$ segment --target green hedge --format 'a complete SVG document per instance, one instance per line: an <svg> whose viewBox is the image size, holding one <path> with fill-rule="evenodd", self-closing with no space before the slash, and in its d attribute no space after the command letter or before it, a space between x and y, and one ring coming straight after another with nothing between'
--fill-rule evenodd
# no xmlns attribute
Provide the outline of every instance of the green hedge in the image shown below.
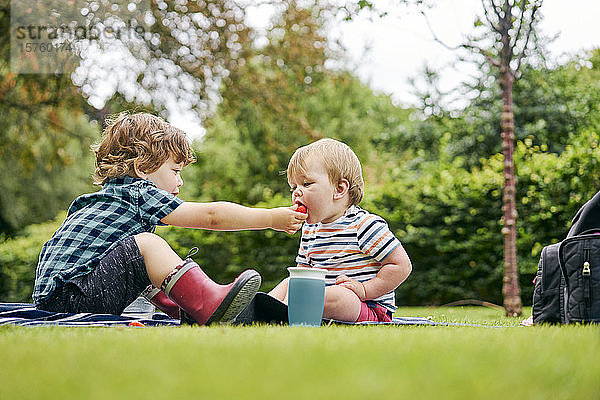
<svg viewBox="0 0 600 400"><path fill-rule="evenodd" d="M0 245L0 301L11 302L30 302L33 289L35 270L42 244L51 237L54 232L60 225L66 215L64 212L59 214L55 220L41 224L30 225L23 231L21 236L8 240L3 239Z"/></svg>
<svg viewBox="0 0 600 400"><path fill-rule="evenodd" d="M389 223L406 248L413 261L413 274L397 291L399 304L442 304L461 299L473 298L500 303L503 271L502 215L501 211L503 158L500 154L483 161L481 168L466 170L460 158L446 159L442 150L439 162L425 165L420 171L409 178L398 176L409 172L396 171L397 176L386 177L386 181L393 182L371 193L366 208L379 212ZM595 131L588 130L575 137L560 156L531 145L531 139L517 143L515 155L517 182L518 240L518 257L522 297L525 304L530 304L533 287L532 283L542 247L565 238L572 217L580 206L595 194L600 182L598 135Z"/></svg>
<svg viewBox="0 0 600 400"><path fill-rule="evenodd" d="M413 273L397 291L398 305L428 304L442 304L460 299L473 298L501 303L501 293L503 261L501 228L502 156L496 155L482 162L482 167L468 170L460 158L451 159L441 150L439 161L422 165L416 172L398 166L388 169L380 178L380 184L368 184L363 207L384 217L405 247L413 263ZM518 225L518 255L523 302L528 305L531 301L532 281L542 247L564 238L571 219L579 207L598 190L600 179L600 162L599 135L593 130L587 130L571 140L571 144L560 155L549 153L527 141L517 143L515 155L517 177ZM217 282L228 283L244 268L256 268L263 277L263 290L269 290L287 274L285 266L293 265L299 239L299 232L293 236L274 231L218 232L169 227L157 229L157 233L164 237L183 258L192 247L200 247L200 252L194 257ZM29 301L36 264L42 243L49 238L62 220L63 214L55 221L28 227L21 236L3 242L0 246L0 301ZM275 194L257 206L273 207L288 204L290 200ZM442 141L440 149L444 149L446 144Z"/></svg>

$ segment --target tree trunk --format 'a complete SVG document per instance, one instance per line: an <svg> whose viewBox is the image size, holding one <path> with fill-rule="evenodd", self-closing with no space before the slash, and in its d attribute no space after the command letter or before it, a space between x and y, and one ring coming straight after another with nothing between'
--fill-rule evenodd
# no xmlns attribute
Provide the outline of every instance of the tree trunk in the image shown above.
<svg viewBox="0 0 600 400"><path fill-rule="evenodd" d="M503 173L504 177L503 204L503 213L504 225L502 230L504 245L504 263L503 294L505 311L507 316L520 316L522 312L522 305L518 278L516 244L516 223L517 219L516 202L516 186L513 153L514 155L514 120L512 92L513 88L513 75L509 65L503 65L500 69L500 82L502 90L502 142L504 161Z"/></svg>

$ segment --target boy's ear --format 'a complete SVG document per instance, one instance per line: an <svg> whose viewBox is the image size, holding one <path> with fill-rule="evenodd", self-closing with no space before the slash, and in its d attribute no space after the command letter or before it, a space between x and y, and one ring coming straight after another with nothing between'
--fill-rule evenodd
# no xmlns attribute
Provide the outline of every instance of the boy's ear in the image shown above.
<svg viewBox="0 0 600 400"><path fill-rule="evenodd" d="M346 179L341 179L335 187L334 198L336 200L344 198L347 194L348 194L350 185L348 180Z"/></svg>

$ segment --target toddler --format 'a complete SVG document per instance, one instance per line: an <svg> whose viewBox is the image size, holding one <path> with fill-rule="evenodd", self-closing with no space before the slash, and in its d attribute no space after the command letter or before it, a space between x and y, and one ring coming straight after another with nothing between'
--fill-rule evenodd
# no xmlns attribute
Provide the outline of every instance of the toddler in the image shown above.
<svg viewBox="0 0 600 400"><path fill-rule="evenodd" d="M304 225L296 261L299 267L327 268L324 318L350 322L373 321L389 322L393 313L396 309L394 291L409 275L412 269L409 257L398 240L389 229L386 222L380 217L369 213L358 206L363 196L363 180L360 162L352 150L345 144L331 139L323 139L309 145L299 148L290 159L287 171L287 178L292 191L293 202L306 208L308 217ZM287 304L288 279L285 279L268 294Z"/></svg>

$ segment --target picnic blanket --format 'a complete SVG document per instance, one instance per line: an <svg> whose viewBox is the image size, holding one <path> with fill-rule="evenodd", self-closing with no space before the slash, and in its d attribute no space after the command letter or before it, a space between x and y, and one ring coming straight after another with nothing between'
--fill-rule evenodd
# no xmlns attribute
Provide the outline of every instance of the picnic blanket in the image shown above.
<svg viewBox="0 0 600 400"><path fill-rule="evenodd" d="M250 325L256 322L282 324L288 324L287 305L272 297L265 293L258 292L248 306L236 317L235 324L246 325ZM408 325L417 326L461 326L484 327L493 327L498 328L502 326L494 326L478 324L457 323L449 322L437 322L425 317L412 317L394 316L390 322L375 322L371 321L357 322L351 322L323 319L322 325L354 325L383 326L404 326Z"/></svg>
<svg viewBox="0 0 600 400"><path fill-rule="evenodd" d="M53 312L36 309L33 304L25 303L0 303L0 325L12 324L26 326L59 326L82 327L130 326L134 327L157 326L178 326L182 324L179 320L171 318L159 311L153 313L151 318L129 314L118 315L85 313L65 313ZM259 292L248 306L238 316L233 323L237 325L250 325L256 323L281 324L287 324L287 306L264 293ZM471 326L490 327L485 325L440 322L436 322L424 317L394 317L391 322L361 322L355 323L323 319L323 325L341 324L345 325L392 326L418 325L427 326Z"/></svg>
<svg viewBox="0 0 600 400"><path fill-rule="evenodd" d="M83 326L87 327L96 326L136 326L140 327L147 326L175 326L180 324L179 320L170 319L167 315L159 312L154 313L151 319L125 315L100 314L86 313L63 313L53 312L36 309L33 304L25 303L0 303L0 325L7 324L29 326Z"/></svg>

